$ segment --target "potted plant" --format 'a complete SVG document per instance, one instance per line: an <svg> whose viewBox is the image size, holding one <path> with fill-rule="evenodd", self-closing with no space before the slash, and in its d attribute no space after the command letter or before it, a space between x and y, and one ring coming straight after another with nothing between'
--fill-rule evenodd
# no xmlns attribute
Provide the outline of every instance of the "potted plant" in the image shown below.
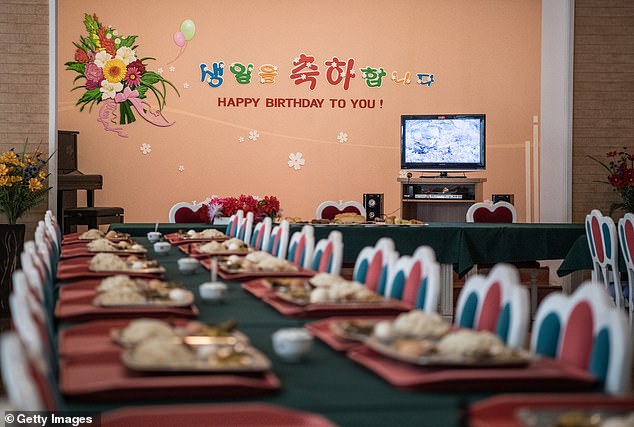
<svg viewBox="0 0 634 427"><path fill-rule="evenodd" d="M613 191L619 194L620 198L620 202L615 202L610 205L610 215L616 210L620 209L626 212L634 212L634 155L628 153L626 146L622 151L611 151L607 153L608 164L592 156L588 156L606 169L608 173L607 182L611 186Z"/></svg>
<svg viewBox="0 0 634 427"><path fill-rule="evenodd" d="M4 315L8 314L8 296L11 290L11 276L16 267L19 254L22 250L25 231L25 224L15 224L27 212L43 200L50 188L47 184L48 175L46 168L49 158L43 158L43 154L37 149L31 152L27 151L28 138L24 143L22 151L18 152L13 148L0 154L0 212L6 216L8 224L0 224L0 278L0 314Z"/></svg>

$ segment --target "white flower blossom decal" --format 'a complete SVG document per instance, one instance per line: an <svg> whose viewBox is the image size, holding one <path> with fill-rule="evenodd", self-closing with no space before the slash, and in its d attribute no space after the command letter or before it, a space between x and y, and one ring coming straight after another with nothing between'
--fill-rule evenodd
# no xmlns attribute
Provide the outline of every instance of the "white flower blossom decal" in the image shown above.
<svg viewBox="0 0 634 427"><path fill-rule="evenodd" d="M170 72L174 72L176 69L174 66L170 66L169 69Z"/></svg>
<svg viewBox="0 0 634 427"><path fill-rule="evenodd" d="M260 136L257 130L250 130L248 138L254 142L258 140Z"/></svg>
<svg viewBox="0 0 634 427"><path fill-rule="evenodd" d="M151 152L151 145L147 143L143 143L140 147L140 150L144 156L148 154Z"/></svg>
<svg viewBox="0 0 634 427"><path fill-rule="evenodd" d="M188 82L184 82L183 85L184 88L187 89L191 86L190 85Z"/></svg>
<svg viewBox="0 0 634 427"><path fill-rule="evenodd" d="M162 74L164 71L165 70L161 67L160 66L157 70L157 71L158 74Z"/></svg>
<svg viewBox="0 0 634 427"><path fill-rule="evenodd" d="M348 134L342 131L338 134L337 139L341 144L346 143L348 140Z"/></svg>
<svg viewBox="0 0 634 427"><path fill-rule="evenodd" d="M179 165L178 167L178 171L180 172L184 172L185 168L185 166L183 165Z"/></svg>
<svg viewBox="0 0 634 427"><path fill-rule="evenodd" d="M238 140L239 143L243 143L245 140L246 139L242 136L241 135L238 139Z"/></svg>
<svg viewBox="0 0 634 427"><path fill-rule="evenodd" d="M289 157L289 161L287 162L289 167L294 169L295 170L300 170L300 169L305 163L305 159L302 158L303 153L302 155L301 151L296 153L290 153L288 157Z"/></svg>

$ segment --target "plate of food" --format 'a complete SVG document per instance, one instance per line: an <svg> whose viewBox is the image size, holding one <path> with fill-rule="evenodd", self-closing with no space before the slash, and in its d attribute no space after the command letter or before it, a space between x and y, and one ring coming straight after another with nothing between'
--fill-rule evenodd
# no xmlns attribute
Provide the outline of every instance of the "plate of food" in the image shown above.
<svg viewBox="0 0 634 427"><path fill-rule="evenodd" d="M141 259L136 256L132 255L126 258L122 258L112 253L98 253L92 257L89 263L88 270L96 272L129 273L165 273L165 268L159 265L156 260L149 260Z"/></svg>
<svg viewBox="0 0 634 427"><path fill-rule="evenodd" d="M267 273L294 272L298 271L298 267L284 259L278 258L264 251L256 251L250 253L245 256L238 256L234 255L226 257L219 258L218 263L219 270L229 273Z"/></svg>
<svg viewBox="0 0 634 427"><path fill-rule="evenodd" d="M88 241L103 238L107 239L114 242L126 240L130 240L130 234L121 232L113 231L109 231L106 233L98 229L90 229L78 235L77 240L84 240Z"/></svg>
<svg viewBox="0 0 634 427"><path fill-rule="evenodd" d="M236 238L229 238L231 239L220 241L215 240L208 242L194 243L189 250L189 254L195 257L206 256L219 256L240 255L244 255L250 252L250 248L248 246L243 240Z"/></svg>
<svg viewBox="0 0 634 427"><path fill-rule="evenodd" d="M116 275L103 279L96 289L97 294L93 300L94 305L105 307L122 306L158 306L185 307L191 305L194 301L194 297L192 292L183 288L181 284L174 282L167 282L156 279L140 279L132 278L126 275Z"/></svg>
<svg viewBox="0 0 634 427"><path fill-rule="evenodd" d="M530 409L522 408L517 411L516 416L522 427L634 427L634 412L621 411L617 410L583 409Z"/></svg>
<svg viewBox="0 0 634 427"><path fill-rule="evenodd" d="M335 321L330 323L330 329L334 335L348 340L364 342L365 341L372 336L375 327L379 320L363 319L351 319L347 320Z"/></svg>
<svg viewBox="0 0 634 427"><path fill-rule="evenodd" d="M89 252L97 253L104 252L108 252L122 254L142 254L147 253L147 249L143 247L143 246L128 239L124 240L115 240L115 241L105 238L98 238L88 242L86 246Z"/></svg>
<svg viewBox="0 0 634 427"><path fill-rule="evenodd" d="M187 231L180 230L175 233L166 234L165 237L170 243L175 245L189 243L199 242L220 241L230 239L224 232L214 229L205 229L200 231L191 230Z"/></svg>
<svg viewBox="0 0 634 427"><path fill-rule="evenodd" d="M305 306L308 305L326 304L347 305L354 305L379 304L386 302L385 298L373 292L360 283L342 279L326 285L316 286L311 281L307 281L307 284L303 286L288 287L287 289L281 288L275 291L275 295L279 298L294 304Z"/></svg>

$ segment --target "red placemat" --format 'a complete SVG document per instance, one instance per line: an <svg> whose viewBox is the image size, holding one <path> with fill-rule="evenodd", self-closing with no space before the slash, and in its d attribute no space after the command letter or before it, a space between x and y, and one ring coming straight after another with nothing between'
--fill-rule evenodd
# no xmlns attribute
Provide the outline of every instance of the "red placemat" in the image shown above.
<svg viewBox="0 0 634 427"><path fill-rule="evenodd" d="M179 245L191 243L203 243L213 241L221 241L228 240L230 236L225 236L213 238L195 238L197 239L189 238L184 238L179 235L179 233L170 233L163 236L173 245Z"/></svg>
<svg viewBox="0 0 634 427"><path fill-rule="evenodd" d="M55 307L55 316L59 321L68 322L78 322L90 320L107 318L111 319L124 318L137 318L142 317L163 318L171 316L180 317L196 317L199 311L195 305L185 307L147 306L132 306L106 307L96 306L92 303L94 295L83 295L64 301L58 300Z"/></svg>
<svg viewBox="0 0 634 427"><path fill-rule="evenodd" d="M287 271L269 272L265 271L243 272L233 272L225 269L219 266L218 270L218 274L222 279L232 281L242 281L268 277L311 277L318 273L314 271L300 267L295 271ZM211 270L211 260L207 258L201 260L201 263L206 269Z"/></svg>
<svg viewBox="0 0 634 427"><path fill-rule="evenodd" d="M265 280L261 279L252 280L247 282L242 283L241 287L245 290L258 298L262 298L265 295L271 292L271 288Z"/></svg>
<svg viewBox="0 0 634 427"><path fill-rule="evenodd" d="M331 325L336 322L352 319L349 317L328 317L328 318L308 323L305 324L305 328L309 330L312 334L321 340L335 350L344 352L359 346L364 344L357 340L353 340L342 337L333 332ZM353 319L358 320L374 320L378 321L383 320L393 320L394 316L366 316Z"/></svg>
<svg viewBox="0 0 634 427"><path fill-rule="evenodd" d="M84 258L75 258L73 259L65 260L66 263L59 262L57 273L57 280L66 281L77 280L91 278L102 278L118 274L125 274L133 277L156 278L162 278L165 272L160 272L152 273L136 271L132 270L123 272L105 271L94 272L88 268L88 262L80 263L68 263L69 261L84 260Z"/></svg>
<svg viewBox="0 0 634 427"><path fill-rule="evenodd" d="M539 359L522 368L438 368L418 366L386 357L379 354L364 346L360 346L352 349L347 353L349 358L364 366L394 386L401 388L425 391L431 390L452 392L465 391L481 391L494 392L517 391L546 391L551 392L592 390L596 385L598 380L586 372L573 367L564 365L552 359Z"/></svg>
<svg viewBox="0 0 634 427"><path fill-rule="evenodd" d="M412 310L411 306L399 300L389 300L379 303L357 303L345 304L339 303L298 305L288 301L279 298L273 294L266 294L261 297L262 301L268 304L282 314L291 317L317 317L346 316L393 315Z"/></svg>
<svg viewBox="0 0 634 427"><path fill-rule="evenodd" d="M101 427L129 426L144 427L171 427L183 424L183 420L187 420L187 427L207 427L211 425L226 426L255 427L269 426L282 427L337 427L321 415L266 404L258 403L242 403L238 404L162 406L127 408L109 411L101 415Z"/></svg>
<svg viewBox="0 0 634 427"><path fill-rule="evenodd" d="M66 260L80 257L84 258L87 257L91 257L97 254L99 252L92 251L85 245L78 245L64 246L60 254L60 260ZM148 251L138 251L134 252L126 251L120 250L122 251L107 251L107 253L118 254L116 255L125 256L135 255L138 257L145 257Z"/></svg>
<svg viewBox="0 0 634 427"><path fill-rule="evenodd" d="M271 372L248 374L188 374L160 374L135 372L126 368L119 359L119 355L101 354L89 358L61 359L59 366L59 385L61 393L68 399L90 401L123 401L157 399L172 399L177 396L181 399L215 397L233 397L257 395L273 391L280 387L280 380Z"/></svg>
<svg viewBox="0 0 634 427"><path fill-rule="evenodd" d="M477 402L469 410L469 426L474 427L522 427L516 416L518 410L525 409L536 411L549 409L554 410L560 407L562 411L587 410L598 411L602 410L609 411L634 411L634 397L617 397L604 394L550 394L518 394L497 396Z"/></svg>
<svg viewBox="0 0 634 427"><path fill-rule="evenodd" d="M229 256L233 255L240 256L245 256L252 250L246 251L237 251L233 250L217 251L212 253L200 252L196 244L182 244L178 245L178 249L190 256L197 259L203 259L211 257L222 256Z"/></svg>

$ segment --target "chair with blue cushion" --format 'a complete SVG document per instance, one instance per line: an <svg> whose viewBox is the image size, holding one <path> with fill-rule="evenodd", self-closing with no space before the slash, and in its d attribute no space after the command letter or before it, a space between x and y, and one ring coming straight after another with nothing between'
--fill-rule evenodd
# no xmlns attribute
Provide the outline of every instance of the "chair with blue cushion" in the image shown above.
<svg viewBox="0 0 634 427"><path fill-rule="evenodd" d="M597 377L601 382L605 391L612 394L625 394L629 391L632 365L632 353L629 327L624 313L613 305L610 295L600 283L590 281L584 283L570 296L559 293L549 294L541 303L536 316L531 333L531 351L540 355L557 359L568 365L587 371Z"/></svg>
<svg viewBox="0 0 634 427"><path fill-rule="evenodd" d="M356 259L353 271L353 280L363 284L371 290L381 295L385 295L387 280L390 270L398 259L399 255L391 238L384 237L378 240L375 246L366 247L361 250Z"/></svg>
<svg viewBox="0 0 634 427"><path fill-rule="evenodd" d="M238 224L238 229L236 233L236 237L241 240L248 244L249 240L250 241L253 228L254 215L253 212L248 212L242 219Z"/></svg>
<svg viewBox="0 0 634 427"><path fill-rule="evenodd" d="M318 272L324 272L336 275L340 275L343 259L343 238L341 232L334 230L329 233L328 238L319 240L316 244L311 265L311 269Z"/></svg>
<svg viewBox="0 0 634 427"><path fill-rule="evenodd" d="M625 298L628 291L627 284L622 284L620 279L618 250L619 246L616 227L612 218L605 216L599 210L594 209L587 215L585 220L586 234L593 263L593 270L592 279L598 282L602 282L611 295L617 307L621 308L625 306Z"/></svg>
<svg viewBox="0 0 634 427"><path fill-rule="evenodd" d="M272 218L266 216L262 221L256 224L253 229L253 233L251 238L249 244L253 249L258 251L263 250L268 247L269 240L271 236L272 226Z"/></svg>
<svg viewBox="0 0 634 427"><path fill-rule="evenodd" d="M287 259L294 264L300 267L307 269L311 267L315 243L314 242L314 229L312 225L304 225L301 230L294 233L290 238L288 249Z"/></svg>
<svg viewBox="0 0 634 427"><path fill-rule="evenodd" d="M401 256L396 262L390 272L387 283L385 295L391 298L400 299L414 307L430 313L438 311L438 303L440 292L440 266L435 258L435 254L432 248L427 246L421 246L416 250L412 256Z"/></svg>
<svg viewBox="0 0 634 427"><path fill-rule="evenodd" d="M231 215L226 227L225 232L226 235L232 237L236 237L241 223L244 217L244 213L243 210L238 210L235 214Z"/></svg>
<svg viewBox="0 0 634 427"><path fill-rule="evenodd" d="M511 265L501 263L494 266L486 277L481 275L475 275L468 278L458 298L456 310L455 322L456 326L495 333L507 345L514 348L522 348L525 343L528 330L529 312L529 296L527 290L521 285L517 269Z"/></svg>
<svg viewBox="0 0 634 427"><path fill-rule="evenodd" d="M625 262L628 279L627 293L628 297L628 308L630 327L634 329L634 304L630 303L629 298L630 295L634 295L634 214L630 213L626 213L618 222L618 233L621 251Z"/></svg>
<svg viewBox="0 0 634 427"><path fill-rule="evenodd" d="M273 227L266 251L267 252L279 258L285 259L288 246L289 238L289 224L287 220L282 220L279 225Z"/></svg>

